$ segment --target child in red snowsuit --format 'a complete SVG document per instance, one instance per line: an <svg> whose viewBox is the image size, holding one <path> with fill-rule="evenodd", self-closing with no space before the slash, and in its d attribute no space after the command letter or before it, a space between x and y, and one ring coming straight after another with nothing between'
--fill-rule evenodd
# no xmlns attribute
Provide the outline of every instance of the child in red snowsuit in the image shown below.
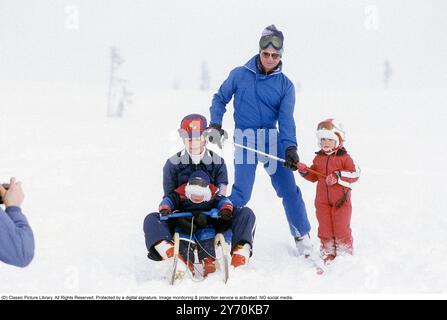
<svg viewBox="0 0 447 320"><path fill-rule="evenodd" d="M321 251L322 257L326 264L333 260L338 255L348 254L353 255L353 240L350 226L352 213L351 198L351 184L357 181L360 175L360 170L354 162L343 146L345 135L343 128L334 124L333 119L329 119L322 122L318 125L317 132L318 143L321 150L316 153L317 154L313 161L313 165L309 168L305 165L301 163L298 164L298 169L301 175L306 179L312 182L318 182L315 202L317 219L319 223L318 233L321 243Z"/></svg>

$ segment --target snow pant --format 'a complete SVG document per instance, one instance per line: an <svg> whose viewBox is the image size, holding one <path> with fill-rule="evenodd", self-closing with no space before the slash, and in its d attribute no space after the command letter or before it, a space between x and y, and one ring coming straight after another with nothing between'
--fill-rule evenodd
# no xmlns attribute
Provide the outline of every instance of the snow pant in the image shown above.
<svg viewBox="0 0 447 320"><path fill-rule="evenodd" d="M316 202L316 213L319 224L318 232L318 236L321 242L321 253L323 256L345 254L353 254L353 242L352 233L350 225L351 224L352 208L350 199L348 199L342 207L338 208L327 203L321 202Z"/></svg>
<svg viewBox="0 0 447 320"><path fill-rule="evenodd" d="M162 259L154 247L162 240L172 241L176 226L174 220L161 221L159 217L159 213L151 213L145 218L143 227L145 236L145 241L148 252L148 258L157 261L161 261ZM238 245L248 243L253 248L253 243L256 224L256 218L252 210L246 206L242 208L236 208L233 213L232 224L231 228L232 234L231 246L232 250Z"/></svg>
<svg viewBox="0 0 447 320"><path fill-rule="evenodd" d="M282 203L284 208L290 231L293 237L298 237L303 236L309 233L311 229L301 191L296 183L293 171L285 167L281 162L261 156L251 151L236 147L234 164L235 166L235 176L231 194L229 197L235 207L245 206L249 201L252 194L258 162L263 163L265 168L271 179L271 183L275 190L278 197L282 199ZM284 159L285 155L285 151L280 142L276 130L268 129L258 129L253 137L244 133L244 138L238 137L237 131L235 131L235 142L277 157Z"/></svg>

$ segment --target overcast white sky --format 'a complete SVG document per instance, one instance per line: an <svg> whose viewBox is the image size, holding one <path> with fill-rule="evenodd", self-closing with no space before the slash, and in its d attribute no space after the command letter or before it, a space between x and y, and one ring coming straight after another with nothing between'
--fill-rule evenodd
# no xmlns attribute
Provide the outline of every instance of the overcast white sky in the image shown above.
<svg viewBox="0 0 447 320"><path fill-rule="evenodd" d="M409 89L424 87L447 87L447 36L447 2L442 0L382 0L378 1L348 0L284 0L280 1L264 0L173 0L167 1L131 0L0 0L0 81L33 81L106 84L109 65L108 46L117 45L126 59L125 70L126 77L135 88L168 88L177 83L184 88L199 88L201 61L207 61L211 73L213 89L217 87L231 69L244 63L257 52L258 39L263 28L274 22L285 34L285 72L305 89L338 89L373 88L381 85L384 61L389 58L393 69L396 86ZM379 12L376 20L374 14L375 7Z"/></svg>

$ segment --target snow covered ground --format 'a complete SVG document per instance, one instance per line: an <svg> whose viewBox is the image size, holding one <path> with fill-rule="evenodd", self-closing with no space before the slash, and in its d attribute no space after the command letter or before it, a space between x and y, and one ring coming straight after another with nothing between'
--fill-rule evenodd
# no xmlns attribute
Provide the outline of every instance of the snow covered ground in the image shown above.
<svg viewBox="0 0 447 320"><path fill-rule="evenodd" d="M307 1L233 0L217 1L195 0L193 4L182 0L158 1L90 0L52 1L0 0L0 183L14 175L23 182L26 197L23 209L28 216L36 236L36 256L31 266L23 270L0 264L0 294L246 295L357 294L393 294L447 293L447 217L446 213L447 149L444 142L447 93L447 40L445 36L447 3L443 0ZM157 209L162 193L162 167L166 159L182 147L176 133L181 118L187 113L208 113L212 95L233 67L245 63L256 51L261 29L274 22L285 34L284 72L296 83L298 100L295 112L301 159L310 164L316 150L315 127L319 121L332 116L344 122L347 130L347 148L362 170L362 175L353 192L353 227L356 255L341 259L321 277L297 259L282 207L260 166L251 205L258 218L254 255L249 268L237 273L226 286L215 276L202 283L195 283L187 279L174 289L163 278L163 265L147 260L142 227L144 216ZM110 46L116 46L125 60L118 75L126 80L134 96L122 119L106 118L107 88L110 66ZM307 205L314 244L318 246L314 205L315 186L296 175ZM209 75L211 91L198 91L204 64ZM232 149L223 150L233 182ZM223 125L230 132L233 125L230 106Z"/></svg>
<svg viewBox="0 0 447 320"><path fill-rule="evenodd" d="M5 181L13 175L23 181L26 197L23 209L29 218L35 233L37 246L35 259L29 268L22 270L0 265L0 294L92 294L203 295L281 295L349 293L447 293L447 232L445 192L447 150L443 142L447 113L444 107L447 96L446 90L397 91L389 90L338 92L299 92L299 102L295 111L302 161L310 163L316 150L314 130L318 121L332 115L345 123L348 137L347 148L362 168L362 176L353 192L353 226L356 256L341 259L323 276L319 276L297 259L280 202L275 196L266 174L259 168L254 194L250 204L258 218L254 256L249 267L236 275L227 286L216 275L203 283L194 283L188 279L174 289L162 278L162 265L146 260L142 223L146 214L155 210L162 194L162 167L166 158L182 147L175 133L181 117L188 113L199 112L207 115L212 92L188 91L140 91L123 119L109 119L105 117L105 94L103 89L30 82L25 85L0 83L2 98L0 106L0 180ZM313 242L318 245L313 201L315 186L296 176L302 189L313 228ZM225 154L232 180L231 149L226 149ZM229 130L232 125L231 108L223 125Z"/></svg>

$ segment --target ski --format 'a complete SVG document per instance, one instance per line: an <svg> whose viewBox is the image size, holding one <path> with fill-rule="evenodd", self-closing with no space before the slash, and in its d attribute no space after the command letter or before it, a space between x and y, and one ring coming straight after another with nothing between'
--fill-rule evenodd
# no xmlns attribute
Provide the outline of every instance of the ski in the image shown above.
<svg viewBox="0 0 447 320"><path fill-rule="evenodd" d="M311 258L310 262L315 269L316 270L316 274L319 275L324 275L325 271L323 268L323 266L314 260L312 259Z"/></svg>
<svg viewBox="0 0 447 320"><path fill-rule="evenodd" d="M312 254L304 257L304 258L306 262L310 267L314 268L317 275L324 275L325 271L323 267L324 265L323 261L319 258L318 253L317 255L314 251Z"/></svg>

